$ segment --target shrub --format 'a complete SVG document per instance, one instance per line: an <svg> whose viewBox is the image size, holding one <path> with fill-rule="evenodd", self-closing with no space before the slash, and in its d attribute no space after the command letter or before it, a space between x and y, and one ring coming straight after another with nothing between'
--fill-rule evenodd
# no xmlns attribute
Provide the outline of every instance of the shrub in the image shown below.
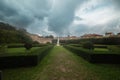
<svg viewBox="0 0 120 80"><path fill-rule="evenodd" d="M105 45L94 45L94 48L107 48L109 46Z"/></svg>
<svg viewBox="0 0 120 80"><path fill-rule="evenodd" d="M113 46L108 46L108 49L113 52L118 52L119 53L120 52L120 48L117 46L111 45Z"/></svg>
<svg viewBox="0 0 120 80"><path fill-rule="evenodd" d="M10 48L17 48L24 47L24 44L19 43L16 43L12 44L8 44L7 47Z"/></svg>
<svg viewBox="0 0 120 80"><path fill-rule="evenodd" d="M91 50L95 49L94 48L94 44L91 42L88 41L83 43L83 48Z"/></svg>
<svg viewBox="0 0 120 80"><path fill-rule="evenodd" d="M6 53L7 49L7 46L3 44L1 45L0 46L0 54Z"/></svg>
<svg viewBox="0 0 120 80"><path fill-rule="evenodd" d="M32 48L32 44L30 43L25 43L24 46L26 49L26 50L30 50Z"/></svg>

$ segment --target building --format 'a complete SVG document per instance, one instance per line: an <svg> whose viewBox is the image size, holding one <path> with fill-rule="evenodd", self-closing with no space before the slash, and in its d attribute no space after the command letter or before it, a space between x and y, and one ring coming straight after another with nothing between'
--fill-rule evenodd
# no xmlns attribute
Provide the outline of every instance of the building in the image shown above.
<svg viewBox="0 0 120 80"><path fill-rule="evenodd" d="M113 32L106 32L105 35L105 37L111 37L115 36Z"/></svg>
<svg viewBox="0 0 120 80"><path fill-rule="evenodd" d="M36 34L29 34L29 36L33 39L31 40L36 41L40 43L45 44L49 42L50 43L52 43L53 38L47 38L40 36L39 36Z"/></svg>
<svg viewBox="0 0 120 80"><path fill-rule="evenodd" d="M102 38L103 36L104 35L94 34L86 34L82 36L80 37L82 38L86 38L84 39L91 38Z"/></svg>
<svg viewBox="0 0 120 80"><path fill-rule="evenodd" d="M79 37L75 36L69 36L65 37L59 37L61 41L62 40L72 40L79 39Z"/></svg>

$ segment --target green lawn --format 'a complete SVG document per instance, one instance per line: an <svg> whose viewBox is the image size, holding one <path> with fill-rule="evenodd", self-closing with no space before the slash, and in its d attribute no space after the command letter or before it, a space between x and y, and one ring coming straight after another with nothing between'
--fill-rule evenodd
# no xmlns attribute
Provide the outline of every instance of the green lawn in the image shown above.
<svg viewBox="0 0 120 80"><path fill-rule="evenodd" d="M110 51L106 48L95 48L94 51L97 52L108 52Z"/></svg>
<svg viewBox="0 0 120 80"><path fill-rule="evenodd" d="M15 56L20 55L24 55L33 53L33 52L38 50L42 47L33 47L29 50L27 50L23 47L19 48L7 48L5 53L1 54L0 55L1 56L10 56L17 55Z"/></svg>
<svg viewBox="0 0 120 80"><path fill-rule="evenodd" d="M81 51L86 53L93 54L120 54L120 48L116 47L115 45L113 46L114 45L110 46L110 50L109 48L94 48L94 50L84 49L86 48L81 47L77 47L69 45L67 45L67 46Z"/></svg>
<svg viewBox="0 0 120 80"><path fill-rule="evenodd" d="M19 53L25 53L27 50L24 48L8 48L7 51L7 53L12 54L13 54L16 53L14 54ZM40 48L41 47L34 47L29 50L27 51L31 52Z"/></svg>
<svg viewBox="0 0 120 80"><path fill-rule="evenodd" d="M110 64L92 64L86 61L80 57L60 46L58 47L54 47L47 56L43 59L39 65L35 67L25 68L11 69L7 69L3 70L3 80L120 80L120 75L119 77L120 71L120 65Z"/></svg>

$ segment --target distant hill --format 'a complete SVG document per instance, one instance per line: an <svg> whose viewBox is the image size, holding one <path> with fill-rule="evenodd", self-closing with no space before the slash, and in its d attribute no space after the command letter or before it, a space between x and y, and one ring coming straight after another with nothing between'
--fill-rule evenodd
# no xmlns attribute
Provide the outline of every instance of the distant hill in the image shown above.
<svg viewBox="0 0 120 80"><path fill-rule="evenodd" d="M6 23L0 22L0 44L4 44L5 42L5 44L10 43L21 43L32 42L32 39L27 35L27 31L24 29L17 29L13 26Z"/></svg>

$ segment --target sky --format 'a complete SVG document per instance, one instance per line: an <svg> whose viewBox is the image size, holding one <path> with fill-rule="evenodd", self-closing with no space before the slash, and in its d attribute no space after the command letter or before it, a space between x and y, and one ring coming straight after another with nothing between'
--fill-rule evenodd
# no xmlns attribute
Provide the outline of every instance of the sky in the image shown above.
<svg viewBox="0 0 120 80"><path fill-rule="evenodd" d="M120 0L0 0L0 20L1 22L5 22L20 28L24 28L27 29L28 32L41 35L42 36L46 35L63 36L71 35L74 36L80 36L84 34L95 33L99 34L103 34L106 32L112 32L116 33L120 32Z"/></svg>

